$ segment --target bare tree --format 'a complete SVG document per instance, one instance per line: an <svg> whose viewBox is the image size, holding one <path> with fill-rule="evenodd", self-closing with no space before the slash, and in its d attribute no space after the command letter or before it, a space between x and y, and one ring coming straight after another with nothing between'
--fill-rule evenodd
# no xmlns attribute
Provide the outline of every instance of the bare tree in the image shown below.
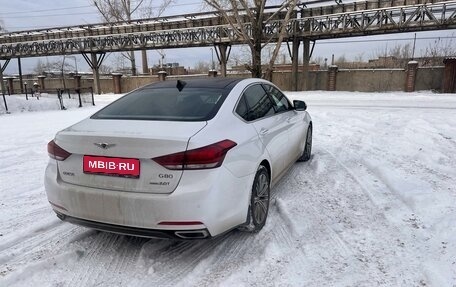
<svg viewBox="0 0 456 287"><path fill-rule="evenodd" d="M129 0L92 0L94 5L97 9L105 22L109 23L121 21L124 22L130 22L134 17L141 18L148 18L154 16L160 16L173 1L174 0L161 0L161 4L157 7L152 6L152 0L139 0L135 1ZM131 51L125 55L131 63L131 71L132 75L137 75L136 67L136 63L134 51ZM142 49L143 57L143 67L147 67L147 51Z"/></svg>
<svg viewBox="0 0 456 287"><path fill-rule="evenodd" d="M427 63L424 65L431 66L436 66L443 65L443 59L446 57L456 57L456 48L455 44L452 39L445 39L437 38L433 43L428 45L422 53L422 57L428 58Z"/></svg>
<svg viewBox="0 0 456 287"><path fill-rule="evenodd" d="M203 74L204 72L206 75L211 68L211 63L208 61L198 61L194 66L192 70L192 72Z"/></svg>
<svg viewBox="0 0 456 287"><path fill-rule="evenodd" d="M33 69L34 73L39 74L37 75L49 73L52 74L59 74L61 75L65 73L74 72L75 68L71 63L67 61L67 56L63 56L58 59L50 62L44 62L40 59L37 61L35 66Z"/></svg>
<svg viewBox="0 0 456 287"><path fill-rule="evenodd" d="M262 77L262 65L261 52L264 47L275 40L275 46L267 65L264 77L270 80L272 79L273 66L279 53L286 31L286 27L290 20L294 10L297 4L297 0L282 0L279 8L272 13L265 13L265 9L267 0L204 0L208 5L215 9L222 15L224 19L233 29L237 36L249 46L252 56L251 64L247 69L251 71L252 77ZM279 15L281 19L278 29L279 32L277 37L273 36L267 38L263 28L273 21L278 20ZM249 22L252 25L244 25Z"/></svg>
<svg viewBox="0 0 456 287"><path fill-rule="evenodd" d="M40 59L38 59L38 61L36 63L34 69L33 67L33 72L38 75L42 75L45 72L49 70L48 65L45 63Z"/></svg>
<svg viewBox="0 0 456 287"><path fill-rule="evenodd" d="M101 74L106 74L104 75L112 73L113 70L111 66L103 64L102 64L99 69L99 70Z"/></svg>
<svg viewBox="0 0 456 287"><path fill-rule="evenodd" d="M123 71L127 68L126 57L121 53L114 53L114 57L112 61L114 69L115 72Z"/></svg>
<svg viewBox="0 0 456 287"><path fill-rule="evenodd" d="M40 75L47 74L59 75L62 85L63 89L66 89L66 82L65 75L71 72L75 71L75 67L71 63L67 61L67 56L64 55L57 60L50 62L43 62L40 58L37 62L33 70L36 74Z"/></svg>
<svg viewBox="0 0 456 287"><path fill-rule="evenodd" d="M335 64L340 67L342 67L347 63L347 59L345 55L346 54L344 54L340 55L335 61Z"/></svg>
<svg viewBox="0 0 456 287"><path fill-rule="evenodd" d="M0 90L0 94L5 91L5 87L3 79L3 72L0 70ZM5 32L3 21L0 18L0 33ZM0 69L1 69L2 68L2 64L0 61Z"/></svg>
<svg viewBox="0 0 456 287"><path fill-rule="evenodd" d="M404 44L397 44L391 48L386 47L385 49L376 52L373 56L373 58L378 58L378 60L374 62L377 67L402 68L406 66L408 62L413 58L413 49L411 43ZM456 47L451 38L447 39L438 38L431 43L429 43L427 47L421 50L421 55L418 59L420 62L420 66L438 66L443 64L443 58L454 56L456 55ZM415 57L416 59L416 52Z"/></svg>
<svg viewBox="0 0 456 287"><path fill-rule="evenodd" d="M250 49L245 46L239 46L239 50L231 53L230 57L228 61L229 62L231 66L238 70L243 68L245 70L249 70L250 68L250 64L252 60Z"/></svg>
<svg viewBox="0 0 456 287"><path fill-rule="evenodd" d="M66 62L66 55L64 55L61 61L57 61L56 64L60 66L57 67L60 69L60 74L62 82L63 88L65 90L66 90L66 86L65 75L66 72L71 69L74 68L72 65Z"/></svg>
<svg viewBox="0 0 456 287"><path fill-rule="evenodd" d="M0 33L3 32L5 32L6 31L4 27L4 23L3 20L0 19Z"/></svg>
<svg viewBox="0 0 456 287"><path fill-rule="evenodd" d="M327 61L327 59L322 57L323 56L316 56L318 57L313 57L311 60L311 62L321 66L322 67L324 67Z"/></svg>
<svg viewBox="0 0 456 287"><path fill-rule="evenodd" d="M398 59L404 59L408 60L408 59L412 58L413 51L412 50L412 45L409 43L407 43L403 45L398 44L389 50L389 56L395 57Z"/></svg>

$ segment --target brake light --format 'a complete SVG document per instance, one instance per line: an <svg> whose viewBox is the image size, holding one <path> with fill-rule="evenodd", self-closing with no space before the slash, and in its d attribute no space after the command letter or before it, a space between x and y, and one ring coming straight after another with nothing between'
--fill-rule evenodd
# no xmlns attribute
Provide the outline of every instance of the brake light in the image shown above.
<svg viewBox="0 0 456 287"><path fill-rule="evenodd" d="M238 144L230 140L224 140L219 142L200 148L163 156L159 157L153 158L154 161L168 169L173 170L186 170L209 169L218 167L222 164L227 152L232 148Z"/></svg>
<svg viewBox="0 0 456 287"><path fill-rule="evenodd" d="M47 148L49 157L56 160L61 161L65 160L67 158L72 154L63 149L54 142L54 140L52 140L48 143Z"/></svg>

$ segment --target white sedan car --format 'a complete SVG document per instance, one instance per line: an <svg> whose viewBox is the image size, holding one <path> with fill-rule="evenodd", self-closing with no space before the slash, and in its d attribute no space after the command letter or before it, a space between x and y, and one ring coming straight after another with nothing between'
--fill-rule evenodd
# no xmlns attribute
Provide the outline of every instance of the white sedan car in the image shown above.
<svg viewBox="0 0 456 287"><path fill-rule="evenodd" d="M105 231L138 236L166 238L196 239L213 237L235 228L256 232L265 225L269 207L270 189L297 160L305 161L310 159L312 142L312 123L304 102L295 100L292 104L278 88L268 81L257 79L212 78L186 81L166 81L145 86L130 93L107 106L88 118L59 132L48 145L50 160L45 173L45 188L49 202L59 218L69 222Z"/></svg>

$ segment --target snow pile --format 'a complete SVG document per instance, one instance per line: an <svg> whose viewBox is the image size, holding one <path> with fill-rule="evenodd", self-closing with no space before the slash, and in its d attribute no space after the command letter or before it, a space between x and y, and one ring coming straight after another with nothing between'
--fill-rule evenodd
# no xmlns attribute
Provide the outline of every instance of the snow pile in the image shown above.
<svg viewBox="0 0 456 287"><path fill-rule="evenodd" d="M207 241L171 241L137 238L100 232L60 222L50 208L45 195L42 176L47 163L46 144L57 131L92 114L116 96L102 102L103 96L96 97L97 106L63 111L19 112L0 116L0 276L0 286L284 286L456 286L456 96L425 93L354 93L317 91L288 93L292 98L306 101L314 126L313 158L307 163L296 163L273 190L269 216L265 227L258 235L235 231Z"/></svg>

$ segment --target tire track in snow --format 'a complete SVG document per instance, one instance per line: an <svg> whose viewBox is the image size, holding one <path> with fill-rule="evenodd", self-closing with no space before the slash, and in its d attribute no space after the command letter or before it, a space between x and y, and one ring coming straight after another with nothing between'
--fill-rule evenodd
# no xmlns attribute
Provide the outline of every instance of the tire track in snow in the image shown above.
<svg viewBox="0 0 456 287"><path fill-rule="evenodd" d="M112 276L109 279L109 285L118 285L122 286L129 285L135 285L135 278L138 270L135 267L141 250L141 246L145 244L148 239L141 238L137 237L125 236L120 236L120 241L117 250L113 268L109 270ZM104 279L103 282L107 282Z"/></svg>
<svg viewBox="0 0 456 287"><path fill-rule="evenodd" d="M150 258L156 258L152 262L152 270L154 263L165 263L155 254L160 253L167 257L179 254L184 258L175 258L171 260L165 260L167 265L174 265L176 260L188 262L183 264L179 263L174 267L180 270L177 271L173 268L163 275L163 270L153 270L153 272L162 274L162 277L153 282L159 285L163 284L168 285L178 284L185 285L185 277L190 276L195 277L193 270L196 268L196 272L204 272L203 280L196 285L205 286L210 285L213 281L226 277L231 270L236 270L241 265L250 263L253 258L259 259L265 252L265 247L264 242L272 242L281 248L288 254L293 251L295 244L292 233L289 229L289 225L285 222L277 210L277 206L271 203L270 212L267 224L261 232L253 234L239 231L232 231L226 234L211 240L209 245L203 241L195 245L190 242L180 243L172 243L171 246L160 246L154 250L148 247L150 250L143 252L143 256ZM194 254L192 250L203 248L202 253ZM185 253L189 253L194 259L189 261ZM166 249L173 247L170 253ZM169 279L169 275L173 276L172 280ZM206 275L210 272L210 276Z"/></svg>
<svg viewBox="0 0 456 287"><path fill-rule="evenodd" d="M276 236L276 240L280 243L285 243L285 247L292 247L294 243L293 239L298 238L298 233L295 226L297 224L293 221L292 217L288 211L286 205L280 198L276 198L273 205L272 216L273 226L278 229L274 229L273 231L277 230Z"/></svg>
<svg viewBox="0 0 456 287"><path fill-rule="evenodd" d="M434 239L434 234L429 231L423 223L419 216L409 205L397 189L389 183L381 169L367 159L360 159L361 164L351 161L344 164L344 168L354 175L353 165L358 173L363 175L357 177L357 182L374 197L376 206L381 210L388 221L394 226L396 230L400 230L401 238L401 245L406 244L403 242L409 242L411 250L415 250L412 252L423 257L420 261L427 257L431 257L435 251L431 251L430 240ZM427 270L426 264L422 264L416 268L423 273L423 279L430 272L436 272L432 270ZM413 243L421 240L422 244L415 244ZM332 155L339 163L341 161L333 155ZM422 279L424 283L427 280Z"/></svg>
<svg viewBox="0 0 456 287"><path fill-rule="evenodd" d="M58 225L57 228L50 229L46 229L36 233L28 234L26 239L20 238L21 241L0 253L0 271L5 274L13 273L14 274L28 265L45 264L46 260L51 260L62 252L65 253L69 250L65 246L65 239L70 237L74 232L75 227L69 225Z"/></svg>
<svg viewBox="0 0 456 287"><path fill-rule="evenodd" d="M385 210L387 200L377 195L375 191L372 191L372 186L367 184L366 185L366 180L359 176L355 175L354 171L353 171L337 157L332 153L326 149L323 148L326 153L336 161L339 166L343 168L356 183L360 186L363 191L369 198L375 206L382 210ZM400 205L400 209L406 208L408 209L404 203ZM373 179L375 180L373 181L377 180L379 179ZM365 174L362 175L365 176Z"/></svg>
<svg viewBox="0 0 456 287"><path fill-rule="evenodd" d="M377 256L370 250L365 248L365 244L375 244L374 250L388 257L393 256L394 250L390 250L391 245L396 243L403 234L400 228L390 223L384 215L383 210L374 204L366 194L353 172L344 168L324 149L317 147L314 153L315 162L303 163L298 163L299 168L297 172L291 170L282 183L277 185L277 189L283 189L287 191L277 193L276 197L281 201L288 211L288 217L295 222L300 222L300 226L296 226L305 254L324 259L327 263L323 265L317 261L322 266L313 270L318 273L323 270L337 274L345 270L364 270L374 282L380 282L389 270L383 263L383 258ZM390 246L384 246L374 238L361 239L363 232L385 237ZM334 280L324 281L316 277L307 282L320 282L325 285ZM388 278L387 282L394 284L399 283L393 278ZM355 272L354 277L361 279L360 273ZM369 286L368 283L359 281L360 285ZM357 230L366 230L359 234ZM405 282L414 276L408 276ZM406 251L405 257L409 256ZM386 251L382 250L386 247Z"/></svg>
<svg viewBox="0 0 456 287"><path fill-rule="evenodd" d="M87 238L89 242L78 242L88 244L88 247L81 246L82 251L82 255L78 265L72 271L72 276L68 281L68 286L94 286L103 283L102 275L112 276L111 266L114 259L113 247L119 239L120 235L101 232ZM121 258L120 260L125 260Z"/></svg>
<svg viewBox="0 0 456 287"><path fill-rule="evenodd" d="M200 261L193 269L191 273L187 273L177 284L176 286L188 286L187 281L194 282L191 286L211 286L218 285L218 282L225 277L227 273L233 273L239 266L244 264L244 258L247 250L245 249L248 245L246 241L249 234L239 231L232 231L215 247L213 252L207 257Z"/></svg>
<svg viewBox="0 0 456 287"><path fill-rule="evenodd" d="M185 281L195 282L192 286L211 286L223 284L227 277L247 268L253 268L252 264L256 266L256 262L273 262L274 264L278 262L286 262L290 257L294 256L298 259L293 262L298 264L293 268L298 268L304 264L305 258L296 247L300 242L294 241L293 236L282 218L278 212L276 205L270 206L270 215L265 227L258 233L251 233L239 231L234 231L230 232L211 254L196 266L191 274L188 274L189 280L184 279L179 282L178 286L186 286ZM266 267L271 271L264 275L270 278L280 277L282 270L272 265L271 268ZM269 257L268 252L269 246L279 250L280 254L274 253L274 259Z"/></svg>
<svg viewBox="0 0 456 287"><path fill-rule="evenodd" d="M17 271L13 273L6 276L6 278L2 279L2 286L31 286L25 282L28 280L34 281L36 277L42 276L43 272L47 272L52 271L49 269L54 269L56 265L64 264L70 262L76 265L78 258L78 253L75 251L65 251L53 256L36 262L32 262L25 265L19 267Z"/></svg>
<svg viewBox="0 0 456 287"><path fill-rule="evenodd" d="M177 263L177 266L168 271L172 274L173 280L168 279L168 273L163 274L163 270L155 270L154 264L158 262L164 264L160 255L157 259L156 253L160 253L164 257L175 257L172 260L165 260L167 265L177 260L188 261L187 257L184 259L175 258L178 254L184 258L185 253L192 254L197 247L191 242L178 242L163 246L160 243L156 249L148 243L143 246L142 257L151 258L155 258L149 267L153 273L160 273L162 279L157 279L154 284L168 284L170 285L182 283L183 279L190 274L190 271L200 265L209 266L212 280L218 277L225 277L227 269L239 267L239 261L250 261L249 255L255 254L260 257L264 252L264 242L271 241L288 253L293 252L296 244L291 225L279 212L273 198L277 197L275 190L271 190L271 196L272 200L267 224L263 230L259 233L253 234L237 231L232 231L226 234L211 240L210 244L208 245L202 241L203 254L191 255L195 259L183 264ZM201 255L207 255L204 259ZM180 269L176 273L175 268Z"/></svg>
<svg viewBox="0 0 456 287"><path fill-rule="evenodd" d="M29 186L27 189L20 192L16 192L10 197L8 197L8 201L12 201L17 204L13 206L20 206L20 204L22 204L30 202L32 203L36 203L36 197L40 197L44 195L45 193L44 187L43 187L42 183L40 183L34 186ZM50 206L47 201L43 200L43 206L47 207L48 210L50 210Z"/></svg>
<svg viewBox="0 0 456 287"><path fill-rule="evenodd" d="M325 169L321 167L321 163L314 159L319 157L321 153L317 150L310 161L305 163L297 163L290 172L287 179L279 187L286 186L290 187L286 193L282 195L283 199L277 198L280 215L291 228L291 232L295 238L300 238L300 241L306 244L313 243L318 243L323 237L331 241L330 245L338 247L332 250L333 256L349 257L354 254L350 247L338 234L331 226L325 223L320 216L322 211L317 210L313 204L303 203L305 207L300 210L301 216L298 220L293 219L292 211L288 210L287 202L298 202L304 198L311 196L313 191L324 189L324 187L321 181L314 189L307 184L313 178L318 178L318 173L322 173ZM303 173L306 178L304 182L298 179ZM306 225L299 232L298 223ZM303 190L304 185L309 187ZM318 222L318 225L312 224ZM311 173L317 173L315 175Z"/></svg>
<svg viewBox="0 0 456 287"><path fill-rule="evenodd" d="M123 286L134 278L126 276L120 276L126 272L130 272L134 275L134 261L131 257L135 257L134 249L129 248L131 244L129 240L124 240L123 236L119 235L100 232L79 227L74 227L81 232L75 235L74 232L64 243L57 252L63 252L63 250L73 249L78 258L78 263L74 265L70 264L75 258L69 258L68 262L63 262L64 269L70 269L71 271L69 278L65 280L64 286L94 286L98 284L102 284L108 286ZM56 285L62 284L61 277L57 276L56 278L51 278ZM141 238L136 239L141 240Z"/></svg>
<svg viewBox="0 0 456 287"><path fill-rule="evenodd" d="M271 191L271 200L268 218L266 225L259 233L253 234L242 232L231 232L221 245L217 247L216 253L211 256L217 258L195 270L205 274L192 274L193 279L194 277L204 278L196 282L194 286L210 286L214 284L221 284L225 278L236 272L240 268L244 268L250 266L255 261L267 262L272 265L267 268L271 271L264 275L269 278L278 278L282 276L283 270L279 266L293 258L293 265L291 268L297 272L301 272L301 267L306 265L306 258L304 252L300 247L302 241L296 231L293 220L290 215L281 199L282 194L279 187L293 180L294 174L293 170L298 170L295 166L290 169L289 175L284 177ZM276 250L273 255L275 259L269 258L268 251L268 246Z"/></svg>
<svg viewBox="0 0 456 287"><path fill-rule="evenodd" d="M198 264L205 264L212 261L217 248L225 239L229 235L222 235L221 237L217 237L209 240L201 240L181 243L177 243L179 253L169 250L170 246L176 245L176 243L171 243L167 246L163 246L156 249L152 245L150 250L146 249L143 253L145 264L149 272L149 276L147 276L147 285L152 284L158 286L173 286L180 283L184 278L188 276ZM166 252L162 252L164 248Z"/></svg>
<svg viewBox="0 0 456 287"><path fill-rule="evenodd" d="M23 230L29 228L26 226L34 225L38 222L47 220L51 218L50 213L49 206L43 204L43 207L36 207L28 213L25 212L18 216L11 215L11 218L6 217L4 222L0 224L2 230L10 231L12 234L17 233L21 233ZM9 205L3 208L7 209L12 210L20 208L22 204ZM4 239L11 233L1 233L4 237L2 241L8 240ZM24 202L28 202L33 203L36 199L34 195L33 198ZM56 218L51 217L55 220ZM10 220L14 218L14 220Z"/></svg>
<svg viewBox="0 0 456 287"><path fill-rule="evenodd" d="M42 230L29 235L28 238L18 237L17 242L0 252L0 265L11 261L11 263L20 262L31 256L31 254L39 252L45 253L49 250L54 250L58 248L58 244L62 244L65 240L67 238L71 237L77 227L64 224L60 225L56 225L54 228Z"/></svg>
<svg viewBox="0 0 456 287"><path fill-rule="evenodd" d="M327 133L333 135L323 139L322 146L331 151L351 172L371 195L386 221L377 220L380 225L378 230L386 230L381 238L385 237L384 251L379 250L379 255L396 248L397 257L402 257L410 262L410 266L405 266L401 263L397 264L397 270L402 270L401 274L407 274L409 279L415 277L415 281L408 281L410 285L418 285L421 278L425 282L430 283L423 275L423 267L415 264L427 258L435 258L437 252L430 252L429 247L433 245L432 238L435 234L429 235L429 229L416 228L422 224L420 220L413 211L413 206L407 198L402 198L401 183L408 180L394 177L396 167L401 175L410 176L409 181L424 175L423 181L429 181L432 187L437 190L441 187L439 182L448 183L446 170L438 169L435 177L433 171L426 168L437 166L431 164L427 164L429 159L419 152L422 146L424 151L434 146L432 142L428 141L426 134L437 133L436 130L426 128L426 132L422 131L422 122L415 124L409 124L410 121L414 121L416 117L405 118L398 121L393 120L398 118L395 114L387 113L378 113L378 118L385 120L378 122L376 113L372 117L373 121L367 121L364 126L356 124L347 127L346 123L351 124L352 114L347 122L343 113L340 117L334 113L326 116L327 120L331 116L333 121L340 121L344 123L342 128L337 125L337 129L342 129L347 136L339 135L337 130L329 124L326 127ZM366 243L375 244L377 249L382 245L372 238L367 238ZM390 274L397 274L387 265L382 268ZM427 211L423 211L423 218L428 218ZM441 164L448 166L452 161ZM442 122L438 118L433 121ZM424 142L417 139L422 137ZM389 127L385 130L385 123ZM393 173L391 179L389 172ZM347 234L344 229L343 236ZM333 176L332 172L329 176Z"/></svg>
<svg viewBox="0 0 456 287"><path fill-rule="evenodd" d="M343 163L337 156L326 150L327 153L342 167L346 170L351 177L355 180L370 199L385 216L390 222L400 228L404 226L410 227L410 225L404 223L413 218L415 222L420 221L416 214L398 193L389 183L385 181L384 177L379 169L367 159L361 159L359 163L354 163L350 161ZM348 165L356 165L356 171ZM361 173L363 176L357 176L356 173ZM427 236L432 237L429 233Z"/></svg>
<svg viewBox="0 0 456 287"><path fill-rule="evenodd" d="M395 216L389 216L385 212L383 204L389 202L377 194L379 190L373 190L365 183L364 174L357 176L359 164L356 164L357 172L351 169L330 152L323 148L328 156L332 158L334 163L334 168L327 171L331 174L339 172L346 175L348 180L352 180L358 188L345 189L345 197L351 197L358 198L363 194L368 198L375 208L370 211L370 215L371 219L367 221L361 219L361 222L366 221L369 233L376 234L381 234L390 245L378 254L384 253L384 256L391 256L393 251L388 248L397 244L404 247L404 241L414 242L414 235L409 234L410 229L404 232L404 227L409 227L399 220L391 220ZM386 267L381 263L384 260L373 252L379 248L384 248L376 239L368 237L367 242L377 245L366 250L363 242L352 242L344 239L350 226L342 225L339 229L342 233L339 237L342 241L358 253L357 257L360 261L365 262L367 266L372 265L377 268L380 274L387 272L390 266ZM414 266L403 266L404 269L409 269L408 278L409 282L417 282L410 278L417 275L416 273L420 273L420 268L414 264L410 264ZM397 203L397 207L402 210L400 212L407 215L408 207L401 201L394 196L390 199ZM403 256L412 262L415 260L414 255L415 251L409 249L405 250L399 249L399 252L404 252ZM357 190L363 193L357 195ZM354 220L358 218L354 217L349 220ZM403 262L397 262L401 265L403 265ZM360 214L366 213L362 210ZM370 258L374 258L372 263ZM356 213L360 213L359 209ZM341 167L338 170L337 166Z"/></svg>
<svg viewBox="0 0 456 287"><path fill-rule="evenodd" d="M243 257L246 251L248 241L251 234L247 232L243 231L234 230L224 235L223 239L220 244L216 246L217 250L213 253L214 260L212 263L211 272L216 273L224 270L220 269L228 269L231 265L236 264L237 260Z"/></svg>
<svg viewBox="0 0 456 287"><path fill-rule="evenodd" d="M17 245L22 245L30 241L34 242L34 237L50 231L55 228L62 224L62 222L56 218L52 220L47 220L47 222L42 223L35 226L14 234L3 239L3 241L0 245L0 252L11 248Z"/></svg>
<svg viewBox="0 0 456 287"><path fill-rule="evenodd" d="M75 272L74 276L71 280L69 286L91 286L99 284L110 286L136 286L139 280L137 276L141 273L140 267L137 262L142 248L150 239L120 235L103 232L97 232L94 234L84 234L74 242L82 251L82 266ZM95 263L97 268L89 268Z"/></svg>

